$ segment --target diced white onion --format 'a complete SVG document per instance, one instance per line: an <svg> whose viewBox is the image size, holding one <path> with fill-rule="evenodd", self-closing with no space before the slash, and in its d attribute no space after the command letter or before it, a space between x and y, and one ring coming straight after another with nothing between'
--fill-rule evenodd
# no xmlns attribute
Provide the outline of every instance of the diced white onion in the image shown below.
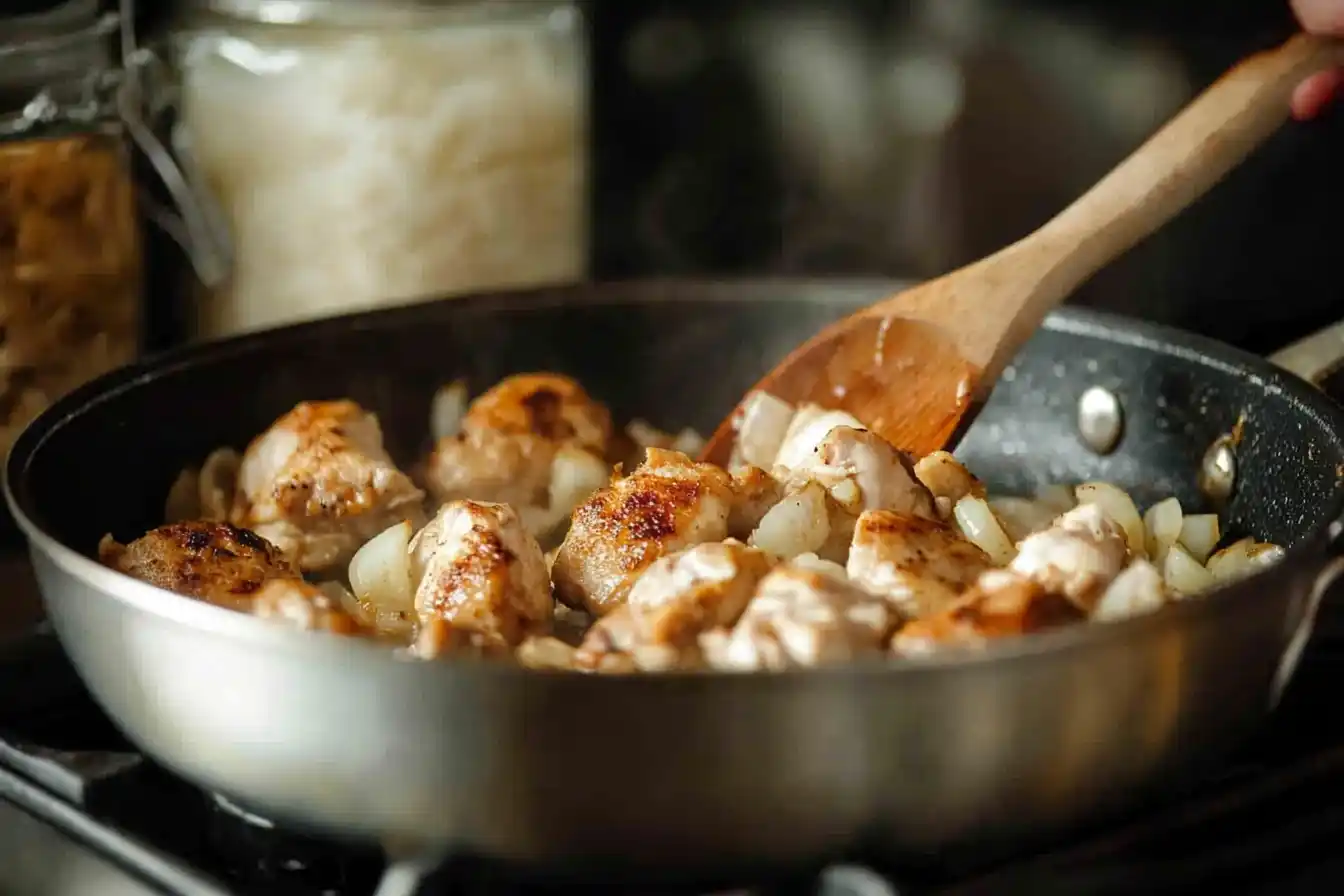
<svg viewBox="0 0 1344 896"><path fill-rule="evenodd" d="M1178 498L1170 497L1153 505L1144 515L1144 522L1147 553L1155 562L1162 563L1169 548L1178 542L1182 530L1183 514ZM1195 558L1197 562L1203 562L1199 558Z"/></svg>
<svg viewBox="0 0 1344 896"><path fill-rule="evenodd" d="M763 391L754 391L745 398L742 406L737 438L741 462L769 471L773 467L794 415L793 405Z"/></svg>
<svg viewBox="0 0 1344 896"><path fill-rule="evenodd" d="M1005 497L988 500L989 505L1009 538L1016 543L1029 535L1049 527L1059 514L1054 508L1041 502L1017 497Z"/></svg>
<svg viewBox="0 0 1344 896"><path fill-rule="evenodd" d="M698 456L705 447L706 441L702 435L693 429L688 427L682 430L671 443L671 449L693 457Z"/></svg>
<svg viewBox="0 0 1344 896"><path fill-rule="evenodd" d="M1094 608L1091 618L1096 621L1115 621L1155 611L1165 604L1163 576L1153 564L1141 559L1133 562L1112 581Z"/></svg>
<svg viewBox="0 0 1344 896"><path fill-rule="evenodd" d="M1283 549L1276 545L1258 542L1249 537L1240 540L1213 554L1208 560L1207 569L1214 579L1221 582L1242 578L1250 575L1269 565L1278 562L1284 555Z"/></svg>
<svg viewBox="0 0 1344 896"><path fill-rule="evenodd" d="M165 500L164 517L165 524L199 519L201 516L199 494L199 473L194 469L189 468L182 471L171 486Z"/></svg>
<svg viewBox="0 0 1344 896"><path fill-rule="evenodd" d="M565 445L557 450L552 462L549 490L549 509L555 513L566 516L598 490L606 486L610 479L611 469L604 460L577 446Z"/></svg>
<svg viewBox="0 0 1344 896"><path fill-rule="evenodd" d="M434 395L431 406L430 421L431 434L435 442L445 438L449 438L459 434L468 409L468 390L465 382L458 380L440 388Z"/></svg>
<svg viewBox="0 0 1344 896"><path fill-rule="evenodd" d="M1124 530L1129 550L1135 557L1146 557L1145 533L1143 521L1133 501L1128 494L1111 484L1099 482L1092 482L1078 486L1075 490L1075 496L1079 504L1095 504Z"/></svg>
<svg viewBox="0 0 1344 896"><path fill-rule="evenodd" d="M1036 501L1052 509L1056 516L1061 515L1076 506L1077 503L1073 489L1063 485L1043 485L1037 492Z"/></svg>
<svg viewBox="0 0 1344 896"><path fill-rule="evenodd" d="M379 612L406 613L414 611L414 588L409 550L409 544L413 533L410 522L403 521L388 528L362 546L351 560L348 571L351 588L360 601L371 605Z"/></svg>
<svg viewBox="0 0 1344 896"><path fill-rule="evenodd" d="M750 545L785 559L818 551L825 543L830 534L830 528L825 490L816 482L809 482L796 492L791 493L767 512L749 539Z"/></svg>
<svg viewBox="0 0 1344 896"><path fill-rule="evenodd" d="M1183 517L1179 542L1190 554L1193 558L1202 563L1207 563L1211 554L1221 538L1220 524L1217 514L1196 514Z"/></svg>
<svg viewBox="0 0 1344 896"><path fill-rule="evenodd" d="M1167 586L1174 595L1185 596L1197 594L1215 585L1217 581L1211 572L1197 561L1183 548L1179 544L1170 546L1163 563L1163 578Z"/></svg>
<svg viewBox="0 0 1344 896"><path fill-rule="evenodd" d="M954 517L958 527L966 539L981 549L998 565L1005 565L1011 562L1016 554L1016 549L985 500L968 494L959 500L954 507Z"/></svg>
<svg viewBox="0 0 1344 896"><path fill-rule="evenodd" d="M199 483L200 518L212 520L227 520L236 491L241 459L237 452L229 448L221 448L208 455L201 467Z"/></svg>

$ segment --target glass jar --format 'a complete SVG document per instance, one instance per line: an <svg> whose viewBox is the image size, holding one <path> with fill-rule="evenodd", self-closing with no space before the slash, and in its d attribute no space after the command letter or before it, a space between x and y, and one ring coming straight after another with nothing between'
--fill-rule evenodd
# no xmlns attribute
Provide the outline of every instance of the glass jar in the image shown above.
<svg viewBox="0 0 1344 896"><path fill-rule="evenodd" d="M40 14L0 17L0 453L6 452L21 429L57 398L91 378L131 361L137 353L140 331L142 261L134 182L115 95L111 42L118 20L98 14L98 0L70 0Z"/></svg>
<svg viewBox="0 0 1344 896"><path fill-rule="evenodd" d="M179 81L174 147L193 164L220 206L231 231L234 264L229 282L202 298L197 336L212 337L357 309L475 291L570 282L584 278L587 268L587 47L577 4L548 0L191 0L172 33L172 56Z"/></svg>

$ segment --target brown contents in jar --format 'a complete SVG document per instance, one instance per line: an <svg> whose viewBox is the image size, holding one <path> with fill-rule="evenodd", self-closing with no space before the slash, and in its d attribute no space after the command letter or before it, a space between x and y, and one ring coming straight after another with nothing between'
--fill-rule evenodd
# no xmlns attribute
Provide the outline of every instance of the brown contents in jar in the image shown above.
<svg viewBox="0 0 1344 896"><path fill-rule="evenodd" d="M0 451L6 451L22 428L61 395L92 378L132 360L138 340L141 258L133 185L120 143L106 136L81 136L0 143Z"/></svg>

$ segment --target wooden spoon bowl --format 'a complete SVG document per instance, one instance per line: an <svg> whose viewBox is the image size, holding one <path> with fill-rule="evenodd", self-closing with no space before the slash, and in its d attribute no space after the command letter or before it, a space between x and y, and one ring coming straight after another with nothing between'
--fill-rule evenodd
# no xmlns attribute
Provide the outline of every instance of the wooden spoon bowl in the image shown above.
<svg viewBox="0 0 1344 896"><path fill-rule="evenodd" d="M949 446L971 422L997 378L1049 312L1091 276L1193 203L1265 140L1288 118L1290 95L1305 76L1344 61L1344 42L1300 34L1273 50L1249 58L1223 76L1083 196L1033 234L978 262L886 299L832 325L792 353L754 387L795 404L810 403L846 411L894 445L921 455ZM701 455L704 460L725 465L735 438L736 409L717 429Z"/></svg>

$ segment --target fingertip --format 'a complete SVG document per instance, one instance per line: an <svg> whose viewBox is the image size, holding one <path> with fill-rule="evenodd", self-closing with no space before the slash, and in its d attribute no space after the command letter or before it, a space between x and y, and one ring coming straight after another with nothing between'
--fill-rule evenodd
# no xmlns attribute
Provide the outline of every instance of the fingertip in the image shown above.
<svg viewBox="0 0 1344 896"><path fill-rule="evenodd" d="M1291 109L1293 116L1299 120L1308 120L1314 118L1337 96L1344 90L1344 69L1337 69L1319 73L1303 81L1295 90L1291 99Z"/></svg>

